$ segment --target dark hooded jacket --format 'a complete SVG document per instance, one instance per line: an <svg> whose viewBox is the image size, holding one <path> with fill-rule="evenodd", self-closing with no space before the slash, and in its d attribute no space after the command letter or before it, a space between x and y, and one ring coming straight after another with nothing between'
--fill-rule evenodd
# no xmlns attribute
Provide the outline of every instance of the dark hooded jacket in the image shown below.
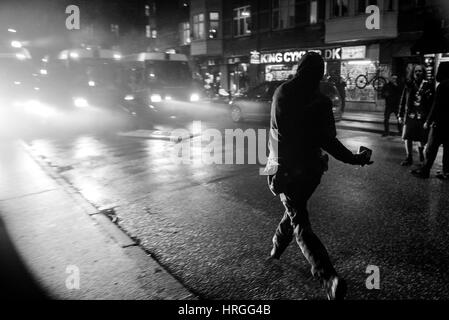
<svg viewBox="0 0 449 320"><path fill-rule="evenodd" d="M324 62L320 55L313 52L306 53L299 63L297 72L295 77L281 85L274 93L271 111L270 134L270 158L274 158L282 171L295 173L308 172L322 172L322 148L337 159L346 163L355 163L355 157L336 137L336 129L333 114L331 100L319 91L319 85L324 73ZM273 141L277 142L277 148L273 148Z"/></svg>
<svg viewBox="0 0 449 320"><path fill-rule="evenodd" d="M437 132L444 135L449 138L449 62L442 62L439 67L436 77L436 81L440 82L436 91L435 99L430 112L427 118L427 123L437 126Z"/></svg>

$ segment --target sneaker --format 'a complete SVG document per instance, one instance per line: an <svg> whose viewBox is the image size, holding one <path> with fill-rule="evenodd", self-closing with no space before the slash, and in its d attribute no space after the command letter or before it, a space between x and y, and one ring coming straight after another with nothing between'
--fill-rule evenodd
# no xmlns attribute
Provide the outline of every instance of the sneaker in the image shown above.
<svg viewBox="0 0 449 320"><path fill-rule="evenodd" d="M421 178L425 179L429 178L430 174L427 170L423 170L422 168L418 169L411 170L411 173L415 176L419 178Z"/></svg>
<svg viewBox="0 0 449 320"><path fill-rule="evenodd" d="M408 157L403 161L401 162L401 166L409 166L413 164L413 162L412 158Z"/></svg>
<svg viewBox="0 0 449 320"><path fill-rule="evenodd" d="M329 279L330 280L324 281L323 282L323 286L327 296L328 300L344 300L346 293L347 289L347 285L345 280L338 277L339 276L334 276Z"/></svg>

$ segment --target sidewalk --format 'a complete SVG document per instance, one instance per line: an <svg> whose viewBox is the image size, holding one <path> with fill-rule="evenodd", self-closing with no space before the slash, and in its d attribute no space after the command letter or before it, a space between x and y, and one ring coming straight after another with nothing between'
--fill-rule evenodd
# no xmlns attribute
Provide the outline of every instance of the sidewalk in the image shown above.
<svg viewBox="0 0 449 320"><path fill-rule="evenodd" d="M11 258L11 252L15 251L28 271L41 288L53 298L60 299L197 299L186 288L169 274L149 255L142 250L104 215L71 191L49 171L41 166L30 156L21 142L0 141L0 242L0 280L3 293L7 296L8 289L19 290L13 279L26 279L15 266L17 262ZM13 288L5 287L5 279ZM25 298L30 292L23 292ZM15 274L10 274L13 269Z"/></svg>
<svg viewBox="0 0 449 320"><path fill-rule="evenodd" d="M383 112L357 112L348 110L344 112L342 120L336 123L337 128L348 130L361 131L376 133L381 134L384 132L384 126L383 121L384 117ZM390 134L398 136L400 135L397 128L397 123L394 115L391 115L390 120Z"/></svg>

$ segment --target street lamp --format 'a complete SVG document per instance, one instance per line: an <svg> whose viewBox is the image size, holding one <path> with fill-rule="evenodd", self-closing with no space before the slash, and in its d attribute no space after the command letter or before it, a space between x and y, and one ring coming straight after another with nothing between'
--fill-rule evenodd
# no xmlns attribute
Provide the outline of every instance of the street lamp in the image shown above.
<svg viewBox="0 0 449 320"><path fill-rule="evenodd" d="M18 31L14 30L16 29L8 28L8 32L12 33L16 33Z"/></svg>

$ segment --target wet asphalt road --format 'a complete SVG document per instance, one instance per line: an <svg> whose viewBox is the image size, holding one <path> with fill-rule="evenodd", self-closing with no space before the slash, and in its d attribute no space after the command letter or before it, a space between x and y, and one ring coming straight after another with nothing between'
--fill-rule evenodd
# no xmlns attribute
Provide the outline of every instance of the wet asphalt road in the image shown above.
<svg viewBox="0 0 449 320"><path fill-rule="evenodd" d="M173 161L172 154L174 143L168 140L130 137L116 134L130 128L116 127L97 135L95 131L65 135L50 133L43 136L26 138L34 153L59 169L60 173L92 203L101 208L115 208L120 227L134 238L166 268L196 294L206 299L325 299L319 284L312 279L309 268L296 243L292 243L280 262L265 262L271 246L271 237L283 213L283 206L268 190L265 177L259 175L259 165L207 165L199 163L178 164ZM331 158L329 171L324 175L321 184L310 201L310 213L312 226L328 249L337 269L348 282L350 299L449 299L449 244L448 231L449 201L449 183L437 179L419 180L408 173L409 169L398 165L404 157L402 143L397 137L382 138L378 135L364 132L338 131L342 142L354 151L362 144L374 150L372 166L363 168L342 164ZM204 106L196 114L170 120L157 128L163 133L175 128L189 128L192 120L203 120L203 128L216 128L222 132L226 128L265 128L265 123L233 124L224 109ZM380 272L380 290L368 290L365 285L367 265L379 266ZM197 137L191 139L193 154L198 154L194 142L202 139ZM440 169L441 154L434 170Z"/></svg>

